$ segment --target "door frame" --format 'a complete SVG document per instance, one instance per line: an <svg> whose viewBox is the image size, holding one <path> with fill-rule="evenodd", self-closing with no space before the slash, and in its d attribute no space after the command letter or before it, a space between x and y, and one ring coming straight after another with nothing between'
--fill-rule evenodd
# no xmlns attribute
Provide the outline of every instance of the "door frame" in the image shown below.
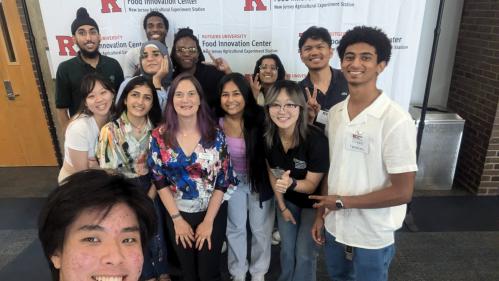
<svg viewBox="0 0 499 281"><path fill-rule="evenodd" d="M39 82L38 85L40 92L41 101L43 105L43 110L46 115L46 119L56 158L59 167L62 167L63 162L63 158L60 147L59 141L57 136L57 132L52 113L50 106L44 79L40 61L38 55L37 47L35 43L35 37L32 28L27 5L26 0L12 0L22 4L22 14L24 18L26 25L26 30L28 34L29 38L25 38L25 41L28 47L31 47L31 52L30 50L32 60L31 60L34 64L37 75L35 75ZM20 18L21 23L24 21ZM21 16L21 10L20 13Z"/></svg>

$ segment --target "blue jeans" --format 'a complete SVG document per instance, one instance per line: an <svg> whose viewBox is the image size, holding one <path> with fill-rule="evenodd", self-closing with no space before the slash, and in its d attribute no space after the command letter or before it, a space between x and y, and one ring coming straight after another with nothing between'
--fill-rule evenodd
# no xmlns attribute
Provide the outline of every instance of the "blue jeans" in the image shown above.
<svg viewBox="0 0 499 281"><path fill-rule="evenodd" d="M285 201L286 207L290 210L293 216L296 221L296 225L285 221L280 210L277 210L278 227L281 238L281 250L280 254L281 272L278 281L316 281L316 267L318 252L318 247L311 237L311 228L313 224L315 216L315 210L311 208L301 208L286 200Z"/></svg>
<svg viewBox="0 0 499 281"><path fill-rule="evenodd" d="M331 279L335 281L383 281L388 280L388 269L395 252L395 248L394 244L385 247L380 249L366 249L353 247L353 257L352 261L345 258L345 245L337 242L334 236L327 231L325 231L325 260L328 273Z"/></svg>

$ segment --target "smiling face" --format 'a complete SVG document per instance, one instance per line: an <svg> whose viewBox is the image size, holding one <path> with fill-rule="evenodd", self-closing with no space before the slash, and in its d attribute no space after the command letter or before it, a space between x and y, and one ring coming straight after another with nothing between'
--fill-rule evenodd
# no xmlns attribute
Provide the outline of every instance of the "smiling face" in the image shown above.
<svg viewBox="0 0 499 281"><path fill-rule="evenodd" d="M161 68L161 65L163 60L163 56L160 51L156 46L152 45L149 45L144 48L144 52L141 55L141 61L142 69L143 69L145 73L152 75L156 74Z"/></svg>
<svg viewBox="0 0 499 281"><path fill-rule="evenodd" d="M196 116L198 110L200 105L200 97L193 83L189 80L181 80L173 94L173 105L178 117L181 118L187 118Z"/></svg>
<svg viewBox="0 0 499 281"><path fill-rule="evenodd" d="M304 43L304 44L300 50L300 57L302 61L307 67L308 69L313 70L320 70L329 67L329 62L332 57L333 53L333 49L324 41L320 39L316 39L308 38Z"/></svg>
<svg viewBox="0 0 499 281"><path fill-rule="evenodd" d="M114 96L112 92L103 87L99 81L96 81L93 89L87 96L85 100L85 104L88 110L92 112L94 116L99 117L107 117L110 109L112 105Z"/></svg>
<svg viewBox="0 0 499 281"><path fill-rule="evenodd" d="M180 66L184 70L189 70L195 67L198 60L199 55L197 47L195 41L189 37L184 37L179 39L176 43L174 47L176 52L175 53L175 57L176 61Z"/></svg>
<svg viewBox="0 0 499 281"><path fill-rule="evenodd" d="M296 125L300 112L300 107L290 98L288 94L285 90L281 90L278 95L275 101L270 104L268 109L270 117L273 122L279 129L292 132Z"/></svg>
<svg viewBox="0 0 499 281"><path fill-rule="evenodd" d="M168 30L167 30L162 18L161 18L157 16L152 16L147 19L146 24L146 35L148 40L156 40L164 43L167 35Z"/></svg>
<svg viewBox="0 0 499 281"><path fill-rule="evenodd" d="M96 27L89 25L83 25L78 28L73 36L73 40L80 50L83 56L91 58L95 57L98 53L99 46L100 42L100 36L99 32Z"/></svg>
<svg viewBox="0 0 499 281"><path fill-rule="evenodd" d="M387 63L383 61L379 63L377 61L378 57L374 47L366 43L357 43L348 46L345 51L341 64L341 68L344 75L349 84L356 86L358 85L371 84L376 84L377 77L384 69Z"/></svg>
<svg viewBox="0 0 499 281"><path fill-rule="evenodd" d="M138 220L132 209L123 203L118 203L112 207L106 217L102 218L103 210L89 209L84 210L66 230L65 237L62 250L57 251L51 258L55 268L59 269L59 275L60 281L137 281L141 274L143 259Z"/></svg>
<svg viewBox="0 0 499 281"><path fill-rule="evenodd" d="M124 102L127 108L127 115L130 117L141 118L147 116L147 115L152 107L153 101L153 95L151 90L148 86L144 85L138 85L133 89L129 92Z"/></svg>
<svg viewBox="0 0 499 281"><path fill-rule="evenodd" d="M268 58L264 59L263 59L259 67L259 77L260 81L264 84L270 85L274 83L277 79L278 72L277 65L274 59Z"/></svg>
<svg viewBox="0 0 499 281"><path fill-rule="evenodd" d="M220 100L222 109L229 115L233 116L238 115L242 116L244 109L245 105L245 101L243 96L240 90L237 86L233 81L228 81L224 86L222 91Z"/></svg>

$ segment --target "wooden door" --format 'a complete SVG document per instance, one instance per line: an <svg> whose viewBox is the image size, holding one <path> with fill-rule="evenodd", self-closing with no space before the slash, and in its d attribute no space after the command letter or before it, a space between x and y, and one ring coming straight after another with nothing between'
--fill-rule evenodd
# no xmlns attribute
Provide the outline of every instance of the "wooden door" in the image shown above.
<svg viewBox="0 0 499 281"><path fill-rule="evenodd" d="M16 0L0 0L0 166L4 167L21 166L57 166L55 153L45 115L39 90L36 83L31 60L17 7Z"/></svg>

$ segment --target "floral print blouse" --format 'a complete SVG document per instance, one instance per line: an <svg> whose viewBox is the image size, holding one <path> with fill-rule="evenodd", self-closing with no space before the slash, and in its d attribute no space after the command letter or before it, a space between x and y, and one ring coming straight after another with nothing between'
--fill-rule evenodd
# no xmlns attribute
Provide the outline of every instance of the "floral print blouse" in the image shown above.
<svg viewBox="0 0 499 281"><path fill-rule="evenodd" d="M114 169L129 178L133 178L146 175L150 172L147 165L147 157L149 150L149 143L152 126L149 119L144 127L144 133L140 139L136 139L133 133L133 129L132 125L128 119L125 110L117 120L108 123L102 127L99 136L99 140L96 149L96 156L99 162L100 167L106 169Z"/></svg>
<svg viewBox="0 0 499 281"><path fill-rule="evenodd" d="M150 146L150 153L148 157L148 164L151 171L153 179L158 189L167 187L171 190L177 205L180 211L191 213L200 212L207 210L210 198L214 190L220 190L224 192L224 200L228 200L239 182L233 170L226 144L225 136L222 130L216 128L216 137L214 142L211 146L205 141L201 140L195 148L193 152L190 156L186 156L179 146L171 147L167 146L164 141L164 136L165 128L161 126L152 131Z"/></svg>

